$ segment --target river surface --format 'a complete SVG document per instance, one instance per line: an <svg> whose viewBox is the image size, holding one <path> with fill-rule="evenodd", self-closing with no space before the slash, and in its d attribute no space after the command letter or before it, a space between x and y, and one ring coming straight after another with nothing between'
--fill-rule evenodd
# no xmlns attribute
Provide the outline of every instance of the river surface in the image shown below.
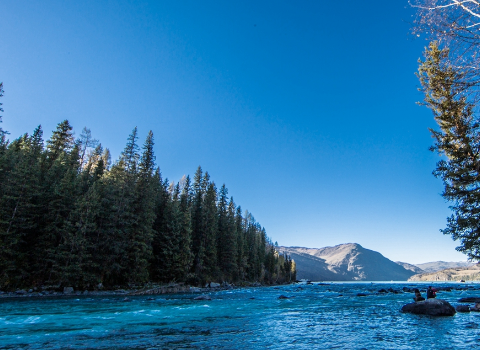
<svg viewBox="0 0 480 350"><path fill-rule="evenodd" d="M402 314L399 309L405 304L413 301L413 293L377 293L381 288L400 290L404 287L419 287L424 290L427 285L419 283L339 283L238 289L208 293L212 300L192 300L197 294L175 294L150 297L144 296L130 297L131 302L124 302L122 296L96 297L81 296L57 298L0 298L0 349L434 349L480 349L480 313L458 313L452 317L436 317ZM474 284L475 290L455 290L438 293L437 298L445 299L455 306L460 297L480 296L480 284ZM448 284L455 288L467 285ZM283 294L290 299L277 299ZM446 284L432 284L443 288ZM363 292L368 296L356 296Z"/></svg>

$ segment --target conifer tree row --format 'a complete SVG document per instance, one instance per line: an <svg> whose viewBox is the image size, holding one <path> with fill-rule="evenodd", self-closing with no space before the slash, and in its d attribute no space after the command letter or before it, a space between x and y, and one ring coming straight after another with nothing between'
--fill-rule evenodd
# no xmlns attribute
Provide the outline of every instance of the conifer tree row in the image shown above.
<svg viewBox="0 0 480 350"><path fill-rule="evenodd" d="M279 255L263 227L246 211L243 215L241 209L228 194L226 186L222 185L219 190L208 174L199 166L192 180L187 175L176 183L163 178L155 162L153 133L150 131L142 147L138 146L138 130L134 128L119 159L112 164L109 150L93 139L89 129L84 128L79 138L75 140L71 124L65 120L60 123L49 139L44 143L42 127L9 142L3 129L0 138L0 288L12 289L21 287L51 285L93 289L100 283L107 287L141 285L147 282L163 283L180 282L201 285L211 282L231 282L256 281L266 283L280 283L295 280L295 264L289 257Z"/></svg>

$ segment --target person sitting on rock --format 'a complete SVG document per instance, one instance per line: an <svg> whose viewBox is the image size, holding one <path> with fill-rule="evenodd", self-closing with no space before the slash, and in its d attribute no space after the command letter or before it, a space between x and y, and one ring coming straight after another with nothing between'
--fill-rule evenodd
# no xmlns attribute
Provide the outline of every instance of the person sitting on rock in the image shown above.
<svg viewBox="0 0 480 350"><path fill-rule="evenodd" d="M414 289L415 295L415 297L413 298L415 302L422 301L426 300L425 299L424 296L423 298L420 292L417 288Z"/></svg>
<svg viewBox="0 0 480 350"><path fill-rule="evenodd" d="M436 297L436 290L431 287L430 285L427 290L427 299L434 298Z"/></svg>

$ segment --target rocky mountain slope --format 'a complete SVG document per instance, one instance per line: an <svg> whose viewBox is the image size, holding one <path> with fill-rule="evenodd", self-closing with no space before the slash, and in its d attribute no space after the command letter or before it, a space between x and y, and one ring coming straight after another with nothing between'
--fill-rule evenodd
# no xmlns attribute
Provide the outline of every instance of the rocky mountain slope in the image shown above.
<svg viewBox="0 0 480 350"><path fill-rule="evenodd" d="M449 268L440 271L436 271L428 273L417 274L413 276L408 279L410 281L459 281L463 280L465 281L480 280L480 264L476 264L466 267Z"/></svg>
<svg viewBox="0 0 480 350"><path fill-rule="evenodd" d="M421 264L415 264L418 268L422 269L424 273L427 273L439 271L447 269L451 269L469 267L475 265L475 263L471 262L453 262L438 261L434 262L430 262Z"/></svg>
<svg viewBox="0 0 480 350"><path fill-rule="evenodd" d="M403 262L396 261L395 263L399 264L400 265L406 269L411 271L415 273L415 274L424 273L425 271L416 265Z"/></svg>
<svg viewBox="0 0 480 350"><path fill-rule="evenodd" d="M291 247L279 247L278 250L282 253L287 253L295 260L297 269L297 278L315 281L388 281L392 280L399 281L404 281L416 273L386 258L378 252L367 249L355 243L348 244L341 244L333 247L317 248Z"/></svg>

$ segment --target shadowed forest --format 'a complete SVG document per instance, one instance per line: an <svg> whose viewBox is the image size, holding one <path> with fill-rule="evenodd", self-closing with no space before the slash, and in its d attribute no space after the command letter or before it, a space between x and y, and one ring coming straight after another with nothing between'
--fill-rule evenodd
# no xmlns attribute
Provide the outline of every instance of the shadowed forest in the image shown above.
<svg viewBox="0 0 480 350"><path fill-rule="evenodd" d="M10 142L6 131L2 131L0 143L0 288L12 289L27 286L53 285L92 289L101 283L107 288L148 283L184 282L199 285L210 281L280 283L295 280L295 263L287 256L279 255L264 229L250 213L241 209L228 194L226 186L217 187L208 174L198 167L192 180L188 175L175 183L163 178L159 167L155 163L153 132L150 131L142 147L138 145L137 128L129 135L126 146L118 160L112 163L109 150L92 138L90 130L85 127L76 140L70 123L66 120L59 124L49 139L44 143L42 126Z"/></svg>

